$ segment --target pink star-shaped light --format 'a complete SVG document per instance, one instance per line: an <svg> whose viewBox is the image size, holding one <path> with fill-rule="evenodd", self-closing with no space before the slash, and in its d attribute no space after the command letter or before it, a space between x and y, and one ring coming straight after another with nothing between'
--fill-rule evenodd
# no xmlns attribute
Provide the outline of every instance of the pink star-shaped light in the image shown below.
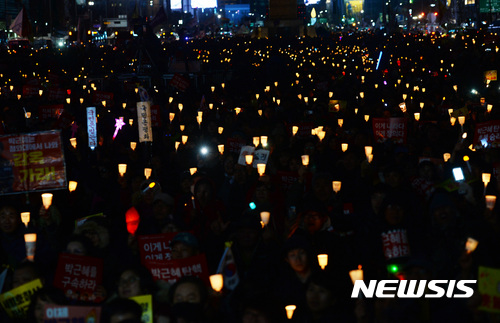
<svg viewBox="0 0 500 323"><path fill-rule="evenodd" d="M113 136L113 140L114 140L118 133L118 131L122 129L122 128L125 124L124 120L123 122L123 117L119 117L118 119L115 119L115 131Z"/></svg>

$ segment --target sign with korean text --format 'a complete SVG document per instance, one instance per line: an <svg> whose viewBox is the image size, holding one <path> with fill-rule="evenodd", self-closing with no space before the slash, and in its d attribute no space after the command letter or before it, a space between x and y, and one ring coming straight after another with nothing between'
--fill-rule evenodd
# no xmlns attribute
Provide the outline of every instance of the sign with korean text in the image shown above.
<svg viewBox="0 0 500 323"><path fill-rule="evenodd" d="M38 85L33 85L25 84L27 85L23 85L22 92L23 97L31 97L38 96L39 94L39 89L40 89Z"/></svg>
<svg viewBox="0 0 500 323"><path fill-rule="evenodd" d="M485 80L488 81L497 81L497 70L489 70L484 73Z"/></svg>
<svg viewBox="0 0 500 323"><path fill-rule="evenodd" d="M493 120L488 122L478 123L476 126L473 143L475 149L476 148L496 147L500 146L500 120Z"/></svg>
<svg viewBox="0 0 500 323"><path fill-rule="evenodd" d="M61 253L59 256L54 282L55 287L63 290L69 299L85 301L91 301L96 302L101 301L94 293L96 290L97 286L101 285L102 279L103 259L91 257L69 254Z"/></svg>
<svg viewBox="0 0 500 323"><path fill-rule="evenodd" d="M395 230L391 230L387 232L382 233L381 235L383 246L383 250L386 260L390 260L390 259L410 256L410 251L407 233L405 229L399 229Z"/></svg>
<svg viewBox="0 0 500 323"><path fill-rule="evenodd" d="M66 92L64 89L58 88L50 88L48 92L48 100L51 101L64 100L66 96Z"/></svg>
<svg viewBox="0 0 500 323"><path fill-rule="evenodd" d="M178 89L183 92L186 91L189 86L189 80L178 73L175 73L171 81L170 80L170 85Z"/></svg>
<svg viewBox="0 0 500 323"><path fill-rule="evenodd" d="M60 306L48 304L44 308L44 323L99 323L100 319L101 311L101 307L97 306Z"/></svg>
<svg viewBox="0 0 500 323"><path fill-rule="evenodd" d="M299 176L297 172L283 171L280 170L276 172L276 176L278 181L279 182L281 187L284 192L287 192L293 184L297 182L299 178Z"/></svg>
<svg viewBox="0 0 500 323"><path fill-rule="evenodd" d="M156 234L150 235L146 235L138 236L137 241L138 239L139 250L141 259L141 263L145 264L144 263L149 260L154 260L158 261L167 260L171 260L171 252L170 243L174 237L179 233L177 232L172 232L170 233Z"/></svg>
<svg viewBox="0 0 500 323"><path fill-rule="evenodd" d="M271 151L264 149L260 149L253 152L253 168L257 168L257 164L266 164L266 166L269 158L270 152Z"/></svg>
<svg viewBox="0 0 500 323"><path fill-rule="evenodd" d="M112 101L114 96L115 95L111 92L98 91L94 91L92 97L92 104L98 105L103 103L101 102L103 101Z"/></svg>
<svg viewBox="0 0 500 323"><path fill-rule="evenodd" d="M407 124L405 118L373 118L372 122L375 139L377 143L381 143L389 139L391 139L395 143L402 144L406 144L407 130Z"/></svg>
<svg viewBox="0 0 500 323"><path fill-rule="evenodd" d="M154 280L163 280L169 283L174 283L182 277L187 276L195 276L201 278L207 283L209 283L209 279L208 268L205 255L203 253L195 256L183 259L170 260L164 261L146 261L145 266L151 271Z"/></svg>
<svg viewBox="0 0 500 323"><path fill-rule="evenodd" d="M152 296L153 295L149 294L148 295L144 295L132 297L129 299L133 300L140 305L142 309L142 313L141 322L144 323L153 323L153 309Z"/></svg>
<svg viewBox="0 0 500 323"><path fill-rule="evenodd" d="M500 12L500 1L496 0L479 0L480 12L481 13L487 13L487 14L491 13L495 13Z"/></svg>
<svg viewBox="0 0 500 323"><path fill-rule="evenodd" d="M39 106L38 111L39 120L42 121L52 118L54 119L58 119L62 113L64 109L64 105L62 104L58 104L56 105L49 105Z"/></svg>
<svg viewBox="0 0 500 323"><path fill-rule="evenodd" d="M154 127L161 127L161 113L159 105L152 105L151 108L151 126Z"/></svg>
<svg viewBox="0 0 500 323"><path fill-rule="evenodd" d="M88 140L89 148L94 149L97 147L97 121L96 108L94 107L87 107L87 126Z"/></svg>
<svg viewBox="0 0 500 323"><path fill-rule="evenodd" d="M482 299L481 306L480 304L479 309L484 311L496 313L500 313L500 269L479 266L478 283L478 289Z"/></svg>
<svg viewBox="0 0 500 323"><path fill-rule="evenodd" d="M146 101L147 102L137 102L138 125L139 133L139 142L152 142L153 140L152 134L151 115L150 102Z"/></svg>
<svg viewBox="0 0 500 323"><path fill-rule="evenodd" d="M13 289L2 294L0 294L0 302L5 311L9 317L17 319L26 317L26 314L30 304L33 293L42 288L42 284L39 278Z"/></svg>
<svg viewBox="0 0 500 323"><path fill-rule="evenodd" d="M254 155L255 149L255 147L253 146L243 146L240 151L239 153L238 164L242 165L246 165L246 161L245 156L248 155Z"/></svg>
<svg viewBox="0 0 500 323"><path fill-rule="evenodd" d="M15 193L29 191L55 189L61 189L66 187L66 175L64 158L61 147L61 139L59 131L45 131L47 132L30 133L26 134L1 136L0 141L4 149L0 151L0 193Z"/></svg>

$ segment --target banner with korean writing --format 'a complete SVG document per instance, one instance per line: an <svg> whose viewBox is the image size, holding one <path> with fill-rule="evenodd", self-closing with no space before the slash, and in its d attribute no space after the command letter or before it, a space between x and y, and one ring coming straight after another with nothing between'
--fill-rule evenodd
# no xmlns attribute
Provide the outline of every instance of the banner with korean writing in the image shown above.
<svg viewBox="0 0 500 323"><path fill-rule="evenodd" d="M63 89L59 88L50 88L48 92L48 100L51 101L57 101L64 100L67 92Z"/></svg>
<svg viewBox="0 0 500 323"><path fill-rule="evenodd" d="M44 308L44 315L43 322L46 323L100 323L101 307L97 306L60 306L48 304Z"/></svg>
<svg viewBox="0 0 500 323"><path fill-rule="evenodd" d="M136 302L140 305L142 309L142 313L141 322L144 323L153 323L153 310L152 295L148 294L149 295L144 295L132 297L130 299L135 301Z"/></svg>
<svg viewBox="0 0 500 323"><path fill-rule="evenodd" d="M255 147L253 146L243 146L240 151L239 153L238 164L242 165L246 165L246 161L245 156L248 155L254 155Z"/></svg>
<svg viewBox="0 0 500 323"><path fill-rule="evenodd" d="M489 70L484 72L484 77L486 81L497 81L497 70Z"/></svg>
<svg viewBox="0 0 500 323"><path fill-rule="evenodd" d="M387 232L382 233L381 235L383 246L383 250L386 260L397 258L410 256L410 249L406 229L398 229L396 230L391 230Z"/></svg>
<svg viewBox="0 0 500 323"><path fill-rule="evenodd" d="M97 121L96 108L94 107L87 107L87 128L88 142L89 148L93 149L98 146L97 145Z"/></svg>
<svg viewBox="0 0 500 323"><path fill-rule="evenodd" d="M64 110L64 105L62 104L58 104L56 105L49 105L39 106L38 111L38 116L40 121L42 121L53 118L54 119L58 119Z"/></svg>
<svg viewBox="0 0 500 323"><path fill-rule="evenodd" d="M177 232L173 232L169 233L157 234L150 235L146 235L138 236L137 240L138 242L140 255L141 259L141 263L145 264L144 263L149 260L171 260L171 252L170 243L174 237L179 233Z"/></svg>
<svg viewBox="0 0 500 323"><path fill-rule="evenodd" d="M299 176L297 172L284 171L278 170L275 176L281 188L285 193L289 190L291 186L299 180Z"/></svg>
<svg viewBox="0 0 500 323"><path fill-rule="evenodd" d="M61 139L59 131L47 131L45 132L0 136L0 193L4 194L38 190L61 189L66 188L66 175L64 157L61 146Z"/></svg>
<svg viewBox="0 0 500 323"><path fill-rule="evenodd" d="M39 96L39 92L40 88L38 85L33 85L25 84L27 85L23 85L22 92L23 97L32 97Z"/></svg>
<svg viewBox="0 0 500 323"><path fill-rule="evenodd" d="M387 139L391 139L394 143L402 144L406 144L407 132L407 123L405 118L373 118L372 122L375 139L377 143L381 143L387 140Z"/></svg>
<svg viewBox="0 0 500 323"><path fill-rule="evenodd" d="M174 283L182 277L187 276L195 276L200 278L209 284L209 279L208 268L205 254L200 254L195 256L183 259L170 260L166 261L146 261L144 266L149 269L153 276L154 280L163 280L169 283Z"/></svg>
<svg viewBox="0 0 500 323"><path fill-rule="evenodd" d="M64 291L67 297L74 300L89 301L97 302L102 301L99 297L94 294L97 288L102 282L103 260L99 258L90 257L70 254L60 253L54 280L54 286Z"/></svg>
<svg viewBox="0 0 500 323"><path fill-rule="evenodd" d="M478 123L475 130L473 142L474 148L498 147L500 146L500 120L487 121L489 122Z"/></svg>
<svg viewBox="0 0 500 323"><path fill-rule="evenodd" d="M137 102L138 127L139 131L139 142L152 142L153 140L152 134L151 117L150 102L146 101L147 102Z"/></svg>
<svg viewBox="0 0 500 323"><path fill-rule="evenodd" d="M189 86L189 80L180 74L179 73L175 73L172 79L169 84L174 87L178 89L183 92L186 91Z"/></svg>
<svg viewBox="0 0 500 323"><path fill-rule="evenodd" d="M15 318L17 319L26 317L26 314L30 304L33 293L42 288L42 284L39 278L4 293L0 295L0 303L10 318Z"/></svg>
<svg viewBox="0 0 500 323"><path fill-rule="evenodd" d="M479 309L484 311L496 313L500 313L500 269L479 266L478 283L478 289L482 299L481 306L480 304Z"/></svg>
<svg viewBox="0 0 500 323"><path fill-rule="evenodd" d="M240 153L241 148L244 146L245 146L245 140L238 138L227 138L225 147L225 151L232 153Z"/></svg>

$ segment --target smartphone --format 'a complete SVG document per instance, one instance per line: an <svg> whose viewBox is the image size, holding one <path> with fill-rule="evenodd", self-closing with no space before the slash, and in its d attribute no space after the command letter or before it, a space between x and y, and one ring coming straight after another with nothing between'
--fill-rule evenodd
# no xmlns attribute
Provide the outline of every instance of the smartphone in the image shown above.
<svg viewBox="0 0 500 323"><path fill-rule="evenodd" d="M462 169L459 167L455 168L453 168L453 174L455 181L459 182L464 180L464 175Z"/></svg>

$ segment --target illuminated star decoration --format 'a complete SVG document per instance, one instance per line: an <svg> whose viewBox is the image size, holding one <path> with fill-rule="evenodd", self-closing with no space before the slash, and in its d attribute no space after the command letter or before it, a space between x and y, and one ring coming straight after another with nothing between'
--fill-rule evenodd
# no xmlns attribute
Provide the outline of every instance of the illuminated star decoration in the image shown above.
<svg viewBox="0 0 500 323"><path fill-rule="evenodd" d="M123 122L123 117L119 117L119 119L115 119L115 131L113 136L113 140L114 140L118 133L118 131L122 129L122 128L125 124L124 120Z"/></svg>

